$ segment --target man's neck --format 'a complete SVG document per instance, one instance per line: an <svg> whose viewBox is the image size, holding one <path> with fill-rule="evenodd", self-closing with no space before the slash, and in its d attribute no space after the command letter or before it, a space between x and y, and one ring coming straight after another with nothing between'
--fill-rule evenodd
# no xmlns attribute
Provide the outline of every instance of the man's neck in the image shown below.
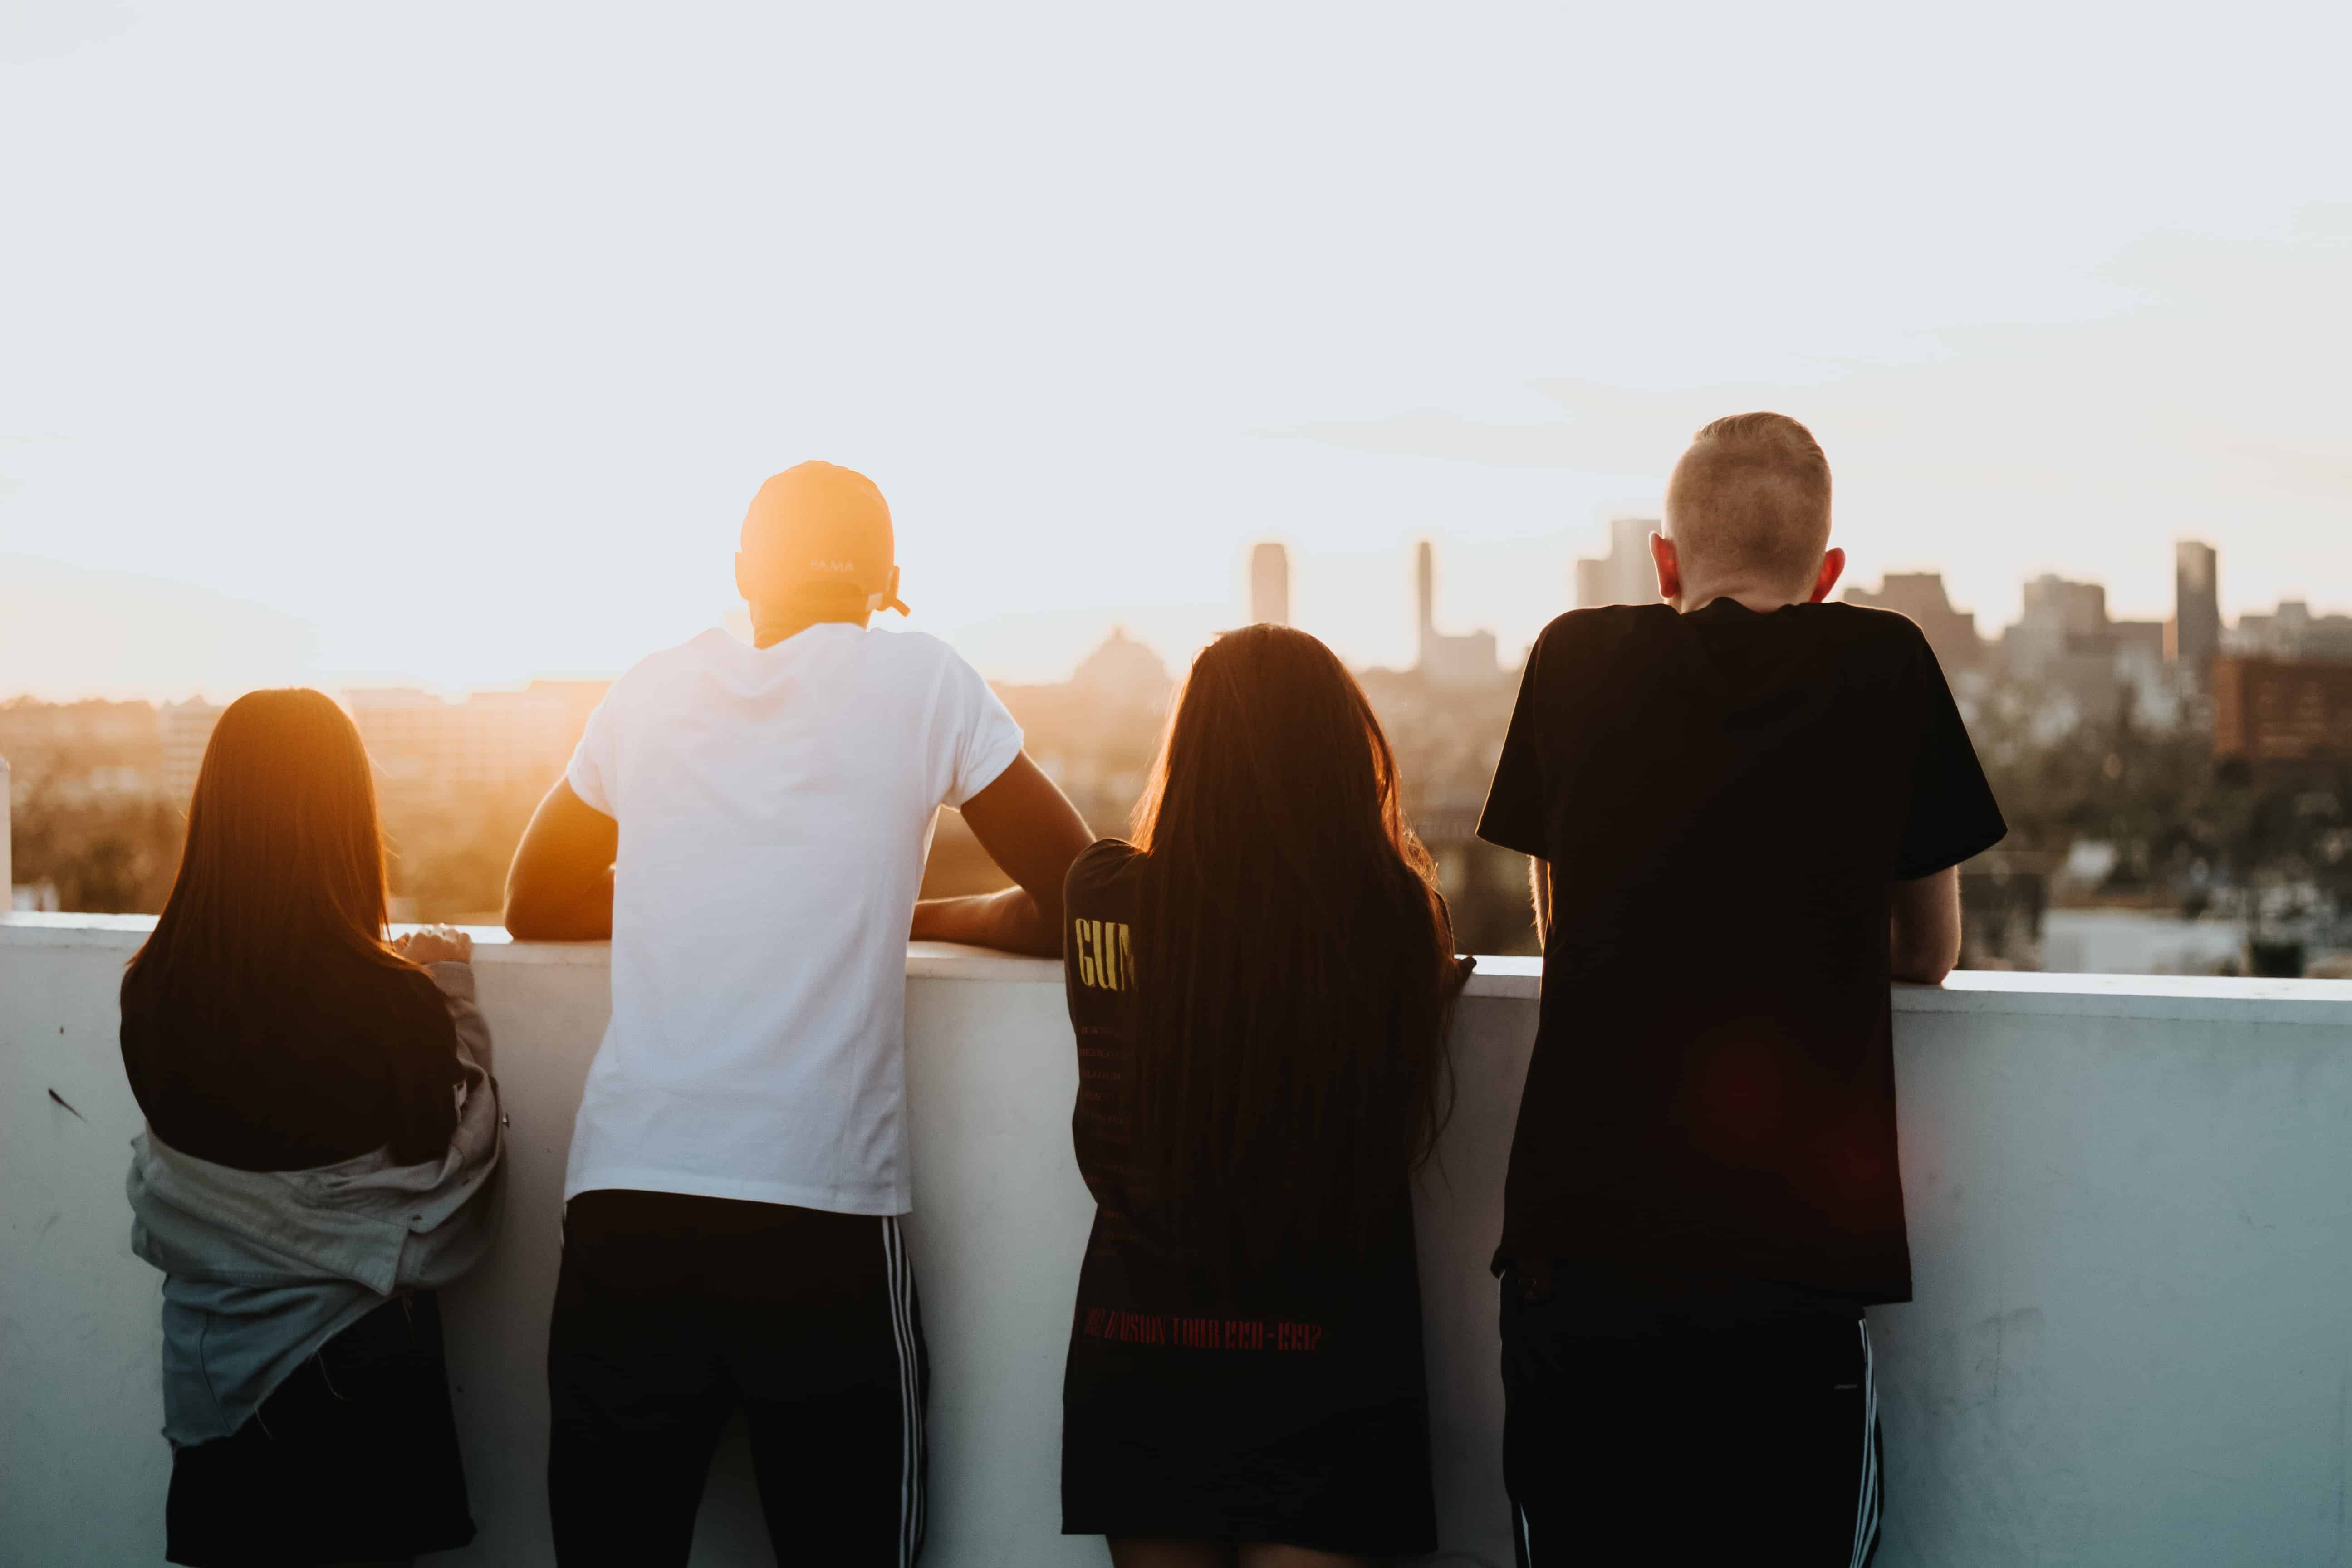
<svg viewBox="0 0 2352 1568"><path fill-rule="evenodd" d="M856 614L815 614L801 608L755 606L751 607L754 647L765 648L780 643L814 625L824 624L844 624L864 628L869 623L870 612L862 611Z"/></svg>
<svg viewBox="0 0 2352 1568"><path fill-rule="evenodd" d="M1723 599L1730 599L1759 614L1769 614L1780 608L1806 602L1806 595L1790 595L1785 589L1733 584L1688 590L1669 602L1678 613L1688 614Z"/></svg>

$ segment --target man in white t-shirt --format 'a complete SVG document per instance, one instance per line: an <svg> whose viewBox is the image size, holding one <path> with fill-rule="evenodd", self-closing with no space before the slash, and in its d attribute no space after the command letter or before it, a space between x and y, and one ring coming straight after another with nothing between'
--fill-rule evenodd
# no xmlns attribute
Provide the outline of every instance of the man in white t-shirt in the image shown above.
<svg viewBox="0 0 2352 1568"><path fill-rule="evenodd" d="M889 510L864 475L811 461L767 480L745 517L736 582L753 612L752 646L716 630L644 660L617 681L593 716L567 772L535 813L509 876L507 926L520 939L612 939L612 1016L589 1073L567 1165L564 1253L551 1330L551 1510L562 1563L684 1564L713 1444L734 1409L746 1412L763 1508L779 1558L906 1568L923 1542L925 1368L916 1293L898 1221L910 1207L903 1073L904 959L909 935L1058 956L1063 876L1092 836L1076 811L1024 753L1022 731L976 671L935 637L869 628L871 615L901 605ZM994 896L917 902L933 823L940 805L954 806L1016 886Z"/></svg>

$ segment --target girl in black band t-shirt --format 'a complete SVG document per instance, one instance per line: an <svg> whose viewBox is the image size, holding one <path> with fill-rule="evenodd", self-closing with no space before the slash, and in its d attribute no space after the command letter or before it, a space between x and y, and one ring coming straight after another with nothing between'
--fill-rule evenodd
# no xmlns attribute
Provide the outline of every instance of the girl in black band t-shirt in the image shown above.
<svg viewBox="0 0 2352 1568"><path fill-rule="evenodd" d="M1359 687L1327 648L1305 634L1264 625L1223 637L1194 663L1131 844L1099 842L1074 865L1066 886L1065 978L1081 1070L1073 1129L1078 1164L1098 1205L1076 1300L1065 1385L1064 1532L1109 1536L1115 1561L1133 1560L1139 1543L1196 1542L1204 1563L1228 1545L1265 1542L1366 1557L1424 1552L1435 1547L1410 1182L1437 1125L1444 1015L1463 974L1429 858L1402 820L1393 757Z"/></svg>

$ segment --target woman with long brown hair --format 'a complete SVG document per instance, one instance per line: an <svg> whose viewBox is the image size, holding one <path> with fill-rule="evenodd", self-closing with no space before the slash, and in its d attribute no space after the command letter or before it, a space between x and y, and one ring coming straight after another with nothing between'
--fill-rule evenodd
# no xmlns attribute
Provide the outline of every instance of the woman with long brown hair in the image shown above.
<svg viewBox="0 0 2352 1568"><path fill-rule="evenodd" d="M1081 1066L1074 1132L1079 1165L1098 1204L1076 1301L1065 1382L1064 1532L1108 1535L1118 1568L1335 1563L1432 1551L1435 1546L1410 1181L1442 1122L1445 1016L1465 973L1429 858L1404 820L1393 754L1360 686L1322 643L1293 629L1259 625L1219 638L1198 657L1179 698L1131 843L1098 842L1071 868L1066 888L1066 984Z"/></svg>
<svg viewBox="0 0 2352 1568"><path fill-rule="evenodd" d="M352 720L319 691L283 689L248 693L221 714L200 768L178 877L152 936L131 963L121 990L121 1045L127 1074L147 1121L130 1176L134 1251L163 1271L163 1405L174 1467L166 1508L167 1560L194 1566L396 1561L466 1543L474 1533L456 1440L434 1289L478 1262L494 1235L501 1124L464 934L438 929L387 942L385 867L370 762Z"/></svg>

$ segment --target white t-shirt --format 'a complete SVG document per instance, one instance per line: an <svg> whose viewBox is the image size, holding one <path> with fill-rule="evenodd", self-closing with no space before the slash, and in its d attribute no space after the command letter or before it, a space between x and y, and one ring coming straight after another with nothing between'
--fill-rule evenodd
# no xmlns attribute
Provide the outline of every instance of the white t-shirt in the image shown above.
<svg viewBox="0 0 2352 1568"><path fill-rule="evenodd" d="M778 1203L848 1214L897 1215L911 1207L903 1089L903 1016L908 933L938 806L957 805L995 780L1022 751L1023 732L975 670L933 637L826 623L762 650L716 629L644 660L618 681L591 717L566 777L583 802L618 821L611 966L612 1017L589 1072L570 1153L564 1193L627 1188Z"/></svg>

